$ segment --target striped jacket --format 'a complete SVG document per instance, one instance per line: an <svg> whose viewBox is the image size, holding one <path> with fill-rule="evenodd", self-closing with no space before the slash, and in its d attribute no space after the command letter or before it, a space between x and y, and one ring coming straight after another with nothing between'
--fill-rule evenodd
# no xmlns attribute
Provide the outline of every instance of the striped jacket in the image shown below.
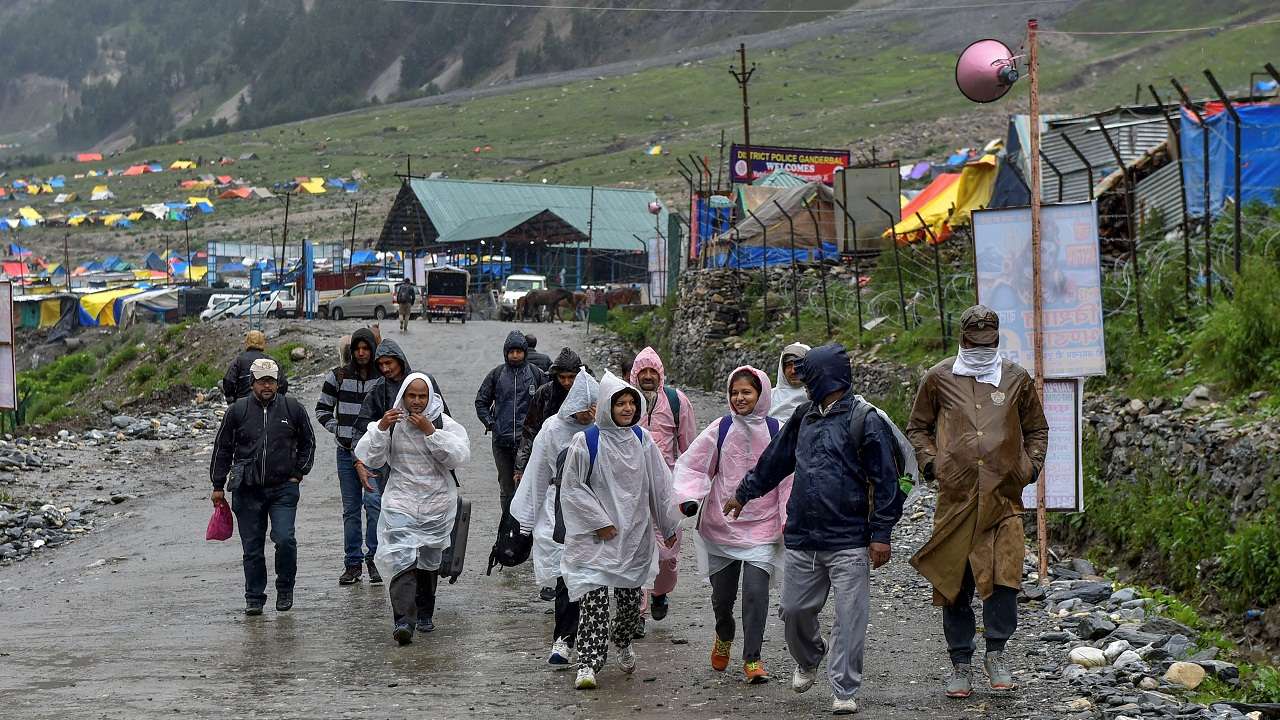
<svg viewBox="0 0 1280 720"><path fill-rule="evenodd" d="M353 376L348 365L330 370L326 375L319 398L315 407L316 418L328 432L334 434L335 440L340 447L350 450L353 446L354 426L361 409L366 394L380 377L375 371L370 378L363 381Z"/></svg>

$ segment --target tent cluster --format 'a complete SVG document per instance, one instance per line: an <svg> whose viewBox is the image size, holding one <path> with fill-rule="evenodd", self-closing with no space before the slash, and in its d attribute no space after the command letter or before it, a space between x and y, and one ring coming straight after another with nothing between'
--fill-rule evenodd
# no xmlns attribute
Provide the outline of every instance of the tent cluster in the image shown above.
<svg viewBox="0 0 1280 720"><path fill-rule="evenodd" d="M15 243L8 243L7 258L0 262L0 277L25 288L38 289L42 287L67 284L67 272L81 286L109 285L114 283L202 281L207 273L207 254L203 251L193 253L191 259L173 250L162 254L151 251L141 263L130 263L117 256L110 256L101 260L93 260L69 269L61 263L53 262L34 255L31 250Z"/></svg>
<svg viewBox="0 0 1280 720"><path fill-rule="evenodd" d="M25 328L52 328L59 327L69 330L75 327L126 327L144 317L161 319L179 310L184 287L154 287L144 282L134 286L114 288L85 293L52 292L14 297L15 326Z"/></svg>

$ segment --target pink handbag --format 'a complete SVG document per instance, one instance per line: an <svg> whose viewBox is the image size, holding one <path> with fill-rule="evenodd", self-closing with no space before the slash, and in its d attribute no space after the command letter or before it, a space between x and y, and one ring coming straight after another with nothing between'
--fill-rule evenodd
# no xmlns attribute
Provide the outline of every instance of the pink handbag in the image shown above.
<svg viewBox="0 0 1280 720"><path fill-rule="evenodd" d="M232 537L234 524L232 513L228 503L223 502L216 505L207 527L206 540L224 541Z"/></svg>

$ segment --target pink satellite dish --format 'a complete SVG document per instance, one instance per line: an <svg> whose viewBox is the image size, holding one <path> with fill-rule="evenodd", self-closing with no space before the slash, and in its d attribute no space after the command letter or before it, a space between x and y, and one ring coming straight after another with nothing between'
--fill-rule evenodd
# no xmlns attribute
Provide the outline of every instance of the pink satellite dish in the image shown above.
<svg viewBox="0 0 1280 720"><path fill-rule="evenodd" d="M1005 43L992 39L984 39L971 44L962 52L957 61L955 73L957 87L969 100L980 103L992 102L1002 97L1019 78L1016 59Z"/></svg>

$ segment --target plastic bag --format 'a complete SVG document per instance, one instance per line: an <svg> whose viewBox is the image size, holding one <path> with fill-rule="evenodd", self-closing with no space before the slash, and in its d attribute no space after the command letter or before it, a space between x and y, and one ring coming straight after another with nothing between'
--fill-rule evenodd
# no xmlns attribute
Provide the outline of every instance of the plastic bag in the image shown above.
<svg viewBox="0 0 1280 720"><path fill-rule="evenodd" d="M207 527L206 540L225 541L232 537L234 524L232 513L228 503L223 502L216 505Z"/></svg>

